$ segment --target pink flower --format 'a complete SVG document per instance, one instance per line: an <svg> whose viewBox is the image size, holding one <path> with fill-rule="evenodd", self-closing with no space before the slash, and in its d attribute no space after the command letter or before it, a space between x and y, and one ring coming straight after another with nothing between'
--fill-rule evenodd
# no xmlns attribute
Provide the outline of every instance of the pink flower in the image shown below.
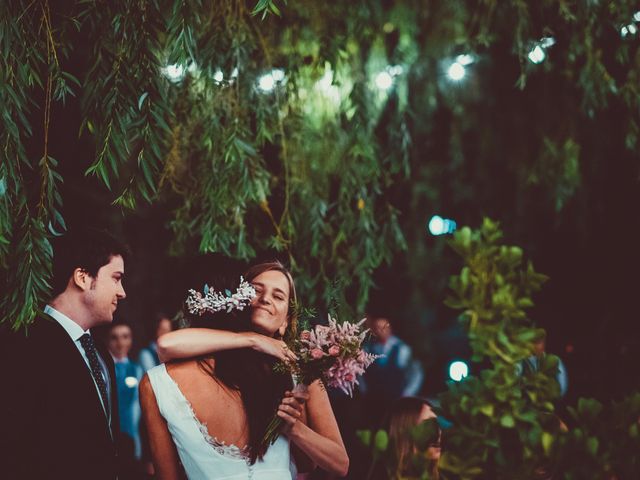
<svg viewBox="0 0 640 480"><path fill-rule="evenodd" d="M334 356L334 357L339 355L338 354L340 353L340 347L337 345L332 345L329 349L328 351L329 355Z"/></svg>
<svg viewBox="0 0 640 480"><path fill-rule="evenodd" d="M305 330L301 332L300 336L301 340L307 341L310 340L311 336L311 333L307 330Z"/></svg>
<svg viewBox="0 0 640 480"><path fill-rule="evenodd" d="M324 355L323 351L322 350L318 348L315 348L310 351L312 358L317 360L318 359L322 358Z"/></svg>

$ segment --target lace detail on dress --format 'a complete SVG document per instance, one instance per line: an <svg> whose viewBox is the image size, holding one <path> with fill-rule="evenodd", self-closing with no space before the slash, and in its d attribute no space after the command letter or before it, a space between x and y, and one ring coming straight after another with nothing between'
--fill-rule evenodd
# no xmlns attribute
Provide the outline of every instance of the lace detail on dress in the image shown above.
<svg viewBox="0 0 640 480"><path fill-rule="evenodd" d="M197 417L189 400L184 396L177 383L169 374L165 367L165 371L167 376L175 387L182 404L189 412L193 420L196 424L207 443L218 453L226 457L235 459L249 461L248 447L241 448L233 444L228 445L223 441L218 440L216 437L212 437L209 433L206 423L200 421Z"/></svg>

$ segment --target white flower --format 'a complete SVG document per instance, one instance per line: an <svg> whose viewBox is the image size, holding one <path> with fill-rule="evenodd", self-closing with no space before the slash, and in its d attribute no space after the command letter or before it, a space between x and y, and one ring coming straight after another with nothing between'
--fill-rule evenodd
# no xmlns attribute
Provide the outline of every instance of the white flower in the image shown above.
<svg viewBox="0 0 640 480"><path fill-rule="evenodd" d="M204 297L201 293L191 289L185 302L188 310L192 314L196 314L201 315L206 312L213 313L221 311L231 312L234 309L242 310L249 305L251 301L256 295L255 288L240 276L240 285L233 295L228 296L221 292L214 291L205 286L205 293Z"/></svg>

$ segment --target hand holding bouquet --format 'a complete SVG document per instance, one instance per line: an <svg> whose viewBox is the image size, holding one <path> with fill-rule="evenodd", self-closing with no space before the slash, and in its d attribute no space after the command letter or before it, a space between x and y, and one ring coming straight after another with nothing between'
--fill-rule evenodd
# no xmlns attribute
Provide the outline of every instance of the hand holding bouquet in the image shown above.
<svg viewBox="0 0 640 480"><path fill-rule="evenodd" d="M339 324L329 316L329 326L319 325L312 329L302 331L299 338L295 339L289 347L298 356L296 361L278 363L276 367L280 372L290 372L297 381L296 389L305 388L319 378L327 387L338 388L352 397L354 386L358 383L357 376L363 374L366 368L370 366L377 357L362 350L362 344L369 329L363 329L364 319L357 323L343 322ZM268 427L263 441L263 445L270 445L277 439L283 420L275 415Z"/></svg>

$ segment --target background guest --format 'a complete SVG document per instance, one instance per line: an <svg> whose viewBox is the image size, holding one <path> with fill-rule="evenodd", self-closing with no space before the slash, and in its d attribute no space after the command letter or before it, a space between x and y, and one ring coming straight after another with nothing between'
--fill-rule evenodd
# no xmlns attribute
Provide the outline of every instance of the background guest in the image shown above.
<svg viewBox="0 0 640 480"><path fill-rule="evenodd" d="M390 450L384 458L373 464L368 476L368 480L383 480L424 474L426 468L430 480L443 480L438 467L441 454L441 442L442 430L438 427L433 439L429 444L425 452L417 444L410 432L415 427L425 421L437 417L429 401L416 397L404 397L393 402L385 417L382 427L388 433ZM426 460L426 464L420 461L416 463L413 458L419 455Z"/></svg>
<svg viewBox="0 0 640 480"><path fill-rule="evenodd" d="M139 427L141 415L139 402L138 385L143 375L142 367L137 363L130 360L129 356L133 343L133 336L131 327L126 322L116 322L111 325L108 337L108 347L115 364L116 381L119 403L120 432L130 438L120 439L123 446L129 445L129 449L121 454L127 453L139 460L141 456L141 444Z"/></svg>
<svg viewBox="0 0 640 480"><path fill-rule="evenodd" d="M369 316L368 325L371 331L371 338L364 346L365 350L380 357L368 369L360 381L360 388L365 406L366 417L370 427L379 423L384 413L395 399L407 396L414 396L418 394L422 386L424 376L422 367L418 360L414 359L411 348L403 341L393 334L391 324L388 318L381 316Z"/></svg>
<svg viewBox="0 0 640 480"><path fill-rule="evenodd" d="M142 349L139 354L138 361L145 373L150 369L160 364L160 362L157 351L157 339L166 333L172 331L172 323L168 315L163 312L157 312L154 316L152 329L153 335L153 339L148 346Z"/></svg>

